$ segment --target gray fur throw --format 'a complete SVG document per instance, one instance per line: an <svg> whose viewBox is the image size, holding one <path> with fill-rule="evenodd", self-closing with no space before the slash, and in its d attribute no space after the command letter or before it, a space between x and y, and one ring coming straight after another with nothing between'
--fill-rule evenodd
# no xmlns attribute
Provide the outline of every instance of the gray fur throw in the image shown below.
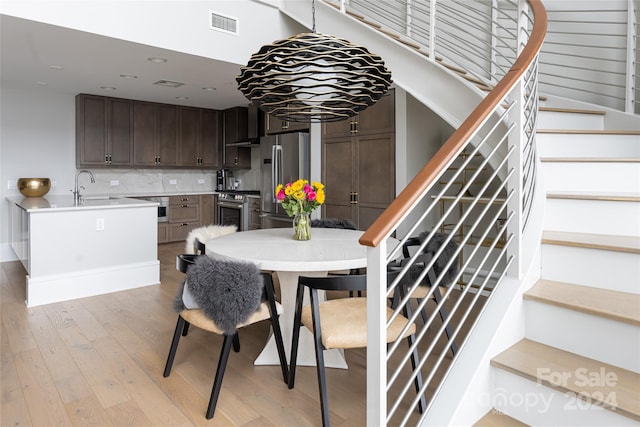
<svg viewBox="0 0 640 427"><path fill-rule="evenodd" d="M182 302L183 287L187 286L197 304L203 311L206 316L213 320L220 329L229 336L236 332L236 326L245 321L260 308L264 284L260 271L256 265L249 263L214 260L207 256L199 256L195 263L188 268L186 281L182 283L174 301L174 309L179 312L185 308Z"/></svg>
<svg viewBox="0 0 640 427"><path fill-rule="evenodd" d="M322 219L312 219L311 223L311 227L322 228L331 228L344 229L357 230L356 226L352 221L348 219L328 218Z"/></svg>
<svg viewBox="0 0 640 427"><path fill-rule="evenodd" d="M454 255L459 245L452 239L447 245L434 264L433 268L436 278L443 270L448 262ZM447 238L447 234L436 232L432 238L424 248L423 253L434 256ZM454 260L440 282L440 286L450 286L459 271L459 263ZM408 272L407 277L411 282L415 281L423 270L423 266L414 265ZM420 285L431 286L431 280L427 274ZM418 239L423 242L430 232L426 231L419 234Z"/></svg>

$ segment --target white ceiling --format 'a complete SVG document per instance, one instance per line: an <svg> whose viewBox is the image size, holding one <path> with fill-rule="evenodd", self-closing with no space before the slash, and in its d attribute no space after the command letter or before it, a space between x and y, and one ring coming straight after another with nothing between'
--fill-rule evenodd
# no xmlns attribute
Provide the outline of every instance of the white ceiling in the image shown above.
<svg viewBox="0 0 640 427"><path fill-rule="evenodd" d="M69 94L88 93L123 98L218 109L247 104L248 100L237 90L235 79L239 72L240 65L116 39L0 14L0 88L16 88L37 91L49 91ZM168 80L186 83L178 89L153 85L157 80ZM168 59L166 63L154 63L147 61L148 57L160 57ZM121 74L137 75L136 79L120 78ZM117 90L103 90L103 86L115 87ZM215 91L204 91L203 87L214 87ZM189 97L186 101L176 97ZM57 65L64 68L50 68Z"/></svg>

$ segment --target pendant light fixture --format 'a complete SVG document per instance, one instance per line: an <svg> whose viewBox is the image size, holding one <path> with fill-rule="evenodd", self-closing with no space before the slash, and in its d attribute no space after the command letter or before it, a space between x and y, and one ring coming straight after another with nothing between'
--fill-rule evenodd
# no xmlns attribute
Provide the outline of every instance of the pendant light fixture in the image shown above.
<svg viewBox="0 0 640 427"><path fill-rule="evenodd" d="M391 75L380 56L371 53L365 48L331 35L316 33L315 24L315 0L312 0L312 32L299 34L284 40L279 40L264 46L256 53L252 55L247 65L241 68L241 73L237 78L238 88L246 97L260 108L282 120L297 122L323 122L344 120L371 106L385 94L392 82Z"/></svg>

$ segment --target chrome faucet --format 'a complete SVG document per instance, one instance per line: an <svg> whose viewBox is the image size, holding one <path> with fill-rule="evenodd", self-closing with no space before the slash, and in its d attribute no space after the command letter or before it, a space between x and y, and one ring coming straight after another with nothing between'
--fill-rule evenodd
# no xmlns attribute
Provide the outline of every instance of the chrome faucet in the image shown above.
<svg viewBox="0 0 640 427"><path fill-rule="evenodd" d="M80 201L81 196L80 193L80 189L84 190L86 188L83 186L79 186L78 184L78 180L79 176L83 173L87 173L90 177L91 183L95 183L95 178L92 172L88 170L84 169L77 171L75 178L75 188L72 192L74 196L74 200L76 203Z"/></svg>

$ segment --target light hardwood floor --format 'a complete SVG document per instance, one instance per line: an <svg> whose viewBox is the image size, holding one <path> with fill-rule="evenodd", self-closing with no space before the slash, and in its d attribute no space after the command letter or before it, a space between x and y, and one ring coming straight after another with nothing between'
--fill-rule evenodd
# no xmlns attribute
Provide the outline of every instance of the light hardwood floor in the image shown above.
<svg viewBox="0 0 640 427"><path fill-rule="evenodd" d="M184 243L160 245L161 285L30 308L25 307L25 272L19 262L1 263L0 275L2 327L1 334L1 388L0 426L65 426L69 425L126 426L204 425L219 426L320 426L321 422L314 368L298 368L296 386L292 391L283 383L278 366L253 366L253 361L266 341L269 323L263 322L241 331L241 352L231 354L215 416L212 420L206 420L205 414L222 338L192 327L188 336L182 338L171 376L163 379L162 373L177 317L170 305L183 275L175 270L175 255L183 251ZM348 370L327 370L333 425L356 426L365 424L365 350L347 351Z"/></svg>
<svg viewBox="0 0 640 427"><path fill-rule="evenodd" d="M206 421L205 414L222 340L219 336L191 327L188 337L182 337L170 378L162 375L177 316L172 309L172 300L183 275L175 269L175 256L183 251L184 243L159 245L161 285L30 308L25 307L25 271L19 262L0 263L1 359L0 377L1 391L0 426L170 426L321 426L315 367L298 367L295 389L288 389L277 366L254 366L253 361L265 343L269 332L268 321L241 330L241 352L231 354L214 418ZM327 376L332 426L364 426L366 418L366 354L364 348L345 351L349 370L327 369ZM416 412L413 425L420 415Z"/></svg>

